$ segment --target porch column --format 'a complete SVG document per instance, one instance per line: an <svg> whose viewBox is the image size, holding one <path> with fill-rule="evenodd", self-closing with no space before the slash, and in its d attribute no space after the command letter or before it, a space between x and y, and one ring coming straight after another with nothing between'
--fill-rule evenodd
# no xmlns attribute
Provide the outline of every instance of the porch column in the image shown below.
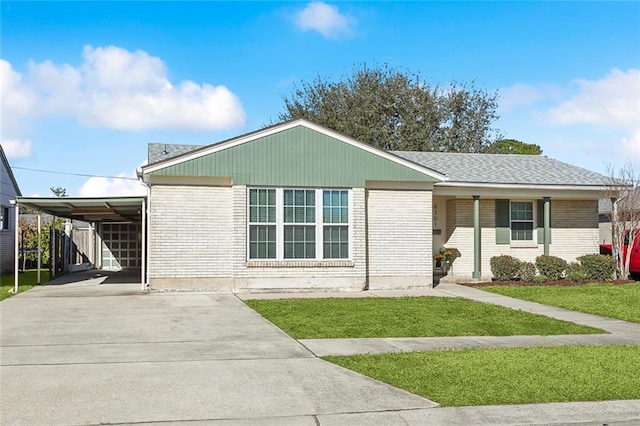
<svg viewBox="0 0 640 426"><path fill-rule="evenodd" d="M474 278L481 278L481 233L480 224L479 207L479 203L480 195L473 195L473 212L474 234L474 268L472 276Z"/></svg>
<svg viewBox="0 0 640 426"><path fill-rule="evenodd" d="M543 197L544 205L544 247L544 255L548 256L550 251L549 248L549 243L551 239L550 216L550 197Z"/></svg>

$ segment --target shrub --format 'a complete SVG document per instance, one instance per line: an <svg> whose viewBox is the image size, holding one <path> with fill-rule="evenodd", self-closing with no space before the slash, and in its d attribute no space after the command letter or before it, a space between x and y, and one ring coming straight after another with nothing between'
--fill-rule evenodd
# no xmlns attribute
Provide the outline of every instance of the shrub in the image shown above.
<svg viewBox="0 0 640 426"><path fill-rule="evenodd" d="M517 259L511 256L505 255L495 256L490 259L490 264L492 273L495 279L499 281L508 281L517 278L520 268L521 262Z"/></svg>
<svg viewBox="0 0 640 426"><path fill-rule="evenodd" d="M541 255L536 258L535 264L540 274L546 276L550 280L559 280L562 278L565 271L567 267L567 262L563 259L553 256Z"/></svg>
<svg viewBox="0 0 640 426"><path fill-rule="evenodd" d="M588 277L586 272L584 266L577 262L572 262L567 265L566 271L566 275L571 281L578 282L582 282L586 281Z"/></svg>
<svg viewBox="0 0 640 426"><path fill-rule="evenodd" d="M588 280L606 281L612 279L615 268L615 259L611 256L596 254L590 254L579 257L578 259L586 275Z"/></svg>
<svg viewBox="0 0 640 426"><path fill-rule="evenodd" d="M531 262L521 262L518 274L520 280L529 282L533 280L536 275L536 269L535 265Z"/></svg>
<svg viewBox="0 0 640 426"><path fill-rule="evenodd" d="M538 283L544 283L548 280L547 279L544 275L537 275L533 278L533 282Z"/></svg>

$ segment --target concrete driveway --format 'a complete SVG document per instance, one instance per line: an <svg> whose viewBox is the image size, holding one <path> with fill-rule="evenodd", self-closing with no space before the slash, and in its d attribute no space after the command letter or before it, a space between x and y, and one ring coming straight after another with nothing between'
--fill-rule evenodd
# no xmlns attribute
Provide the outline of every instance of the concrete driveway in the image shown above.
<svg viewBox="0 0 640 426"><path fill-rule="evenodd" d="M170 293L149 295L141 293L139 284L122 284L112 277L108 280L95 278L73 283L43 286L1 302L1 375L0 424L96 424L198 421L231 424L317 425L317 416L383 412L435 407L434 403L325 362L315 357L299 343L265 320L231 294Z"/></svg>

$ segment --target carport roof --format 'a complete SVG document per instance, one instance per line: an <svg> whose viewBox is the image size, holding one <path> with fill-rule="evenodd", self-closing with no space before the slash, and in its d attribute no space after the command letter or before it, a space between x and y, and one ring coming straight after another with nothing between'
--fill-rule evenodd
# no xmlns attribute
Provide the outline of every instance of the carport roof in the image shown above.
<svg viewBox="0 0 640 426"><path fill-rule="evenodd" d="M141 217L142 203L146 201L146 197L111 197L89 198L84 197L80 198L62 197L57 198L51 197L17 197L17 202L22 206L27 207L59 217L74 219L90 222L99 222L140 221Z"/></svg>

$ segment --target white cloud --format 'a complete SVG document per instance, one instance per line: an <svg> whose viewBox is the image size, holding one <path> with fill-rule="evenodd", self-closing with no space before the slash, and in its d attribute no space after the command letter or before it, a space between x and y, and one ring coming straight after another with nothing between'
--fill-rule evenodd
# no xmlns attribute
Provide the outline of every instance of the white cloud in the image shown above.
<svg viewBox="0 0 640 426"><path fill-rule="evenodd" d="M6 140L2 140L0 144L1 144L4 152L8 159L22 159L29 158L31 154L31 140L26 140L8 139Z"/></svg>
<svg viewBox="0 0 640 426"><path fill-rule="evenodd" d="M239 98L223 85L200 84L187 80L173 84L168 80L166 64L159 58L139 50L133 52L115 46L97 47L85 46L83 53L83 63L77 67L67 64L56 64L50 61L29 63L27 73L22 76L14 71L6 60L0 63L3 110L14 105L18 105L8 124L3 117L3 131L6 126L13 128L21 117L38 114L74 117L82 125L122 130L143 130L150 129L173 130L221 130L243 125L247 119Z"/></svg>
<svg viewBox="0 0 640 426"><path fill-rule="evenodd" d="M117 178L97 177L91 177L78 189L78 197L92 197L115 196L135 196L146 195L146 189L142 183L137 180L127 179L125 178L135 178L135 174L122 173L117 175Z"/></svg>
<svg viewBox="0 0 640 426"><path fill-rule="evenodd" d="M573 98L562 103L550 111L550 117L555 122L565 124L581 123L603 125L618 128L635 128L640 125L640 69L631 69L625 72L614 68L607 76L600 80L592 81L582 79L576 81L578 91Z"/></svg>
<svg viewBox="0 0 640 426"><path fill-rule="evenodd" d="M551 121L557 124L587 124L610 128L622 131L626 134L621 141L623 153L632 158L637 158L640 153L640 69L631 69L625 72L614 68L608 75L601 79L593 81L581 79L575 82L578 87L577 93L570 99L551 109L549 115Z"/></svg>
<svg viewBox="0 0 640 426"><path fill-rule="evenodd" d="M500 89L500 99L499 103L500 109L506 111L511 109L516 106L531 104L539 100L543 97L542 91L538 88L532 85L519 83L508 87Z"/></svg>
<svg viewBox="0 0 640 426"><path fill-rule="evenodd" d="M341 36L352 34L352 19L340 13L338 7L321 2L311 2L302 10L295 15L295 24L301 29L305 31L309 30L316 31L321 34L326 38L331 39L339 38Z"/></svg>
<svg viewBox="0 0 640 426"><path fill-rule="evenodd" d="M639 161L640 157L640 129L638 129L629 136L622 139L622 144L623 152L628 156L630 160Z"/></svg>

